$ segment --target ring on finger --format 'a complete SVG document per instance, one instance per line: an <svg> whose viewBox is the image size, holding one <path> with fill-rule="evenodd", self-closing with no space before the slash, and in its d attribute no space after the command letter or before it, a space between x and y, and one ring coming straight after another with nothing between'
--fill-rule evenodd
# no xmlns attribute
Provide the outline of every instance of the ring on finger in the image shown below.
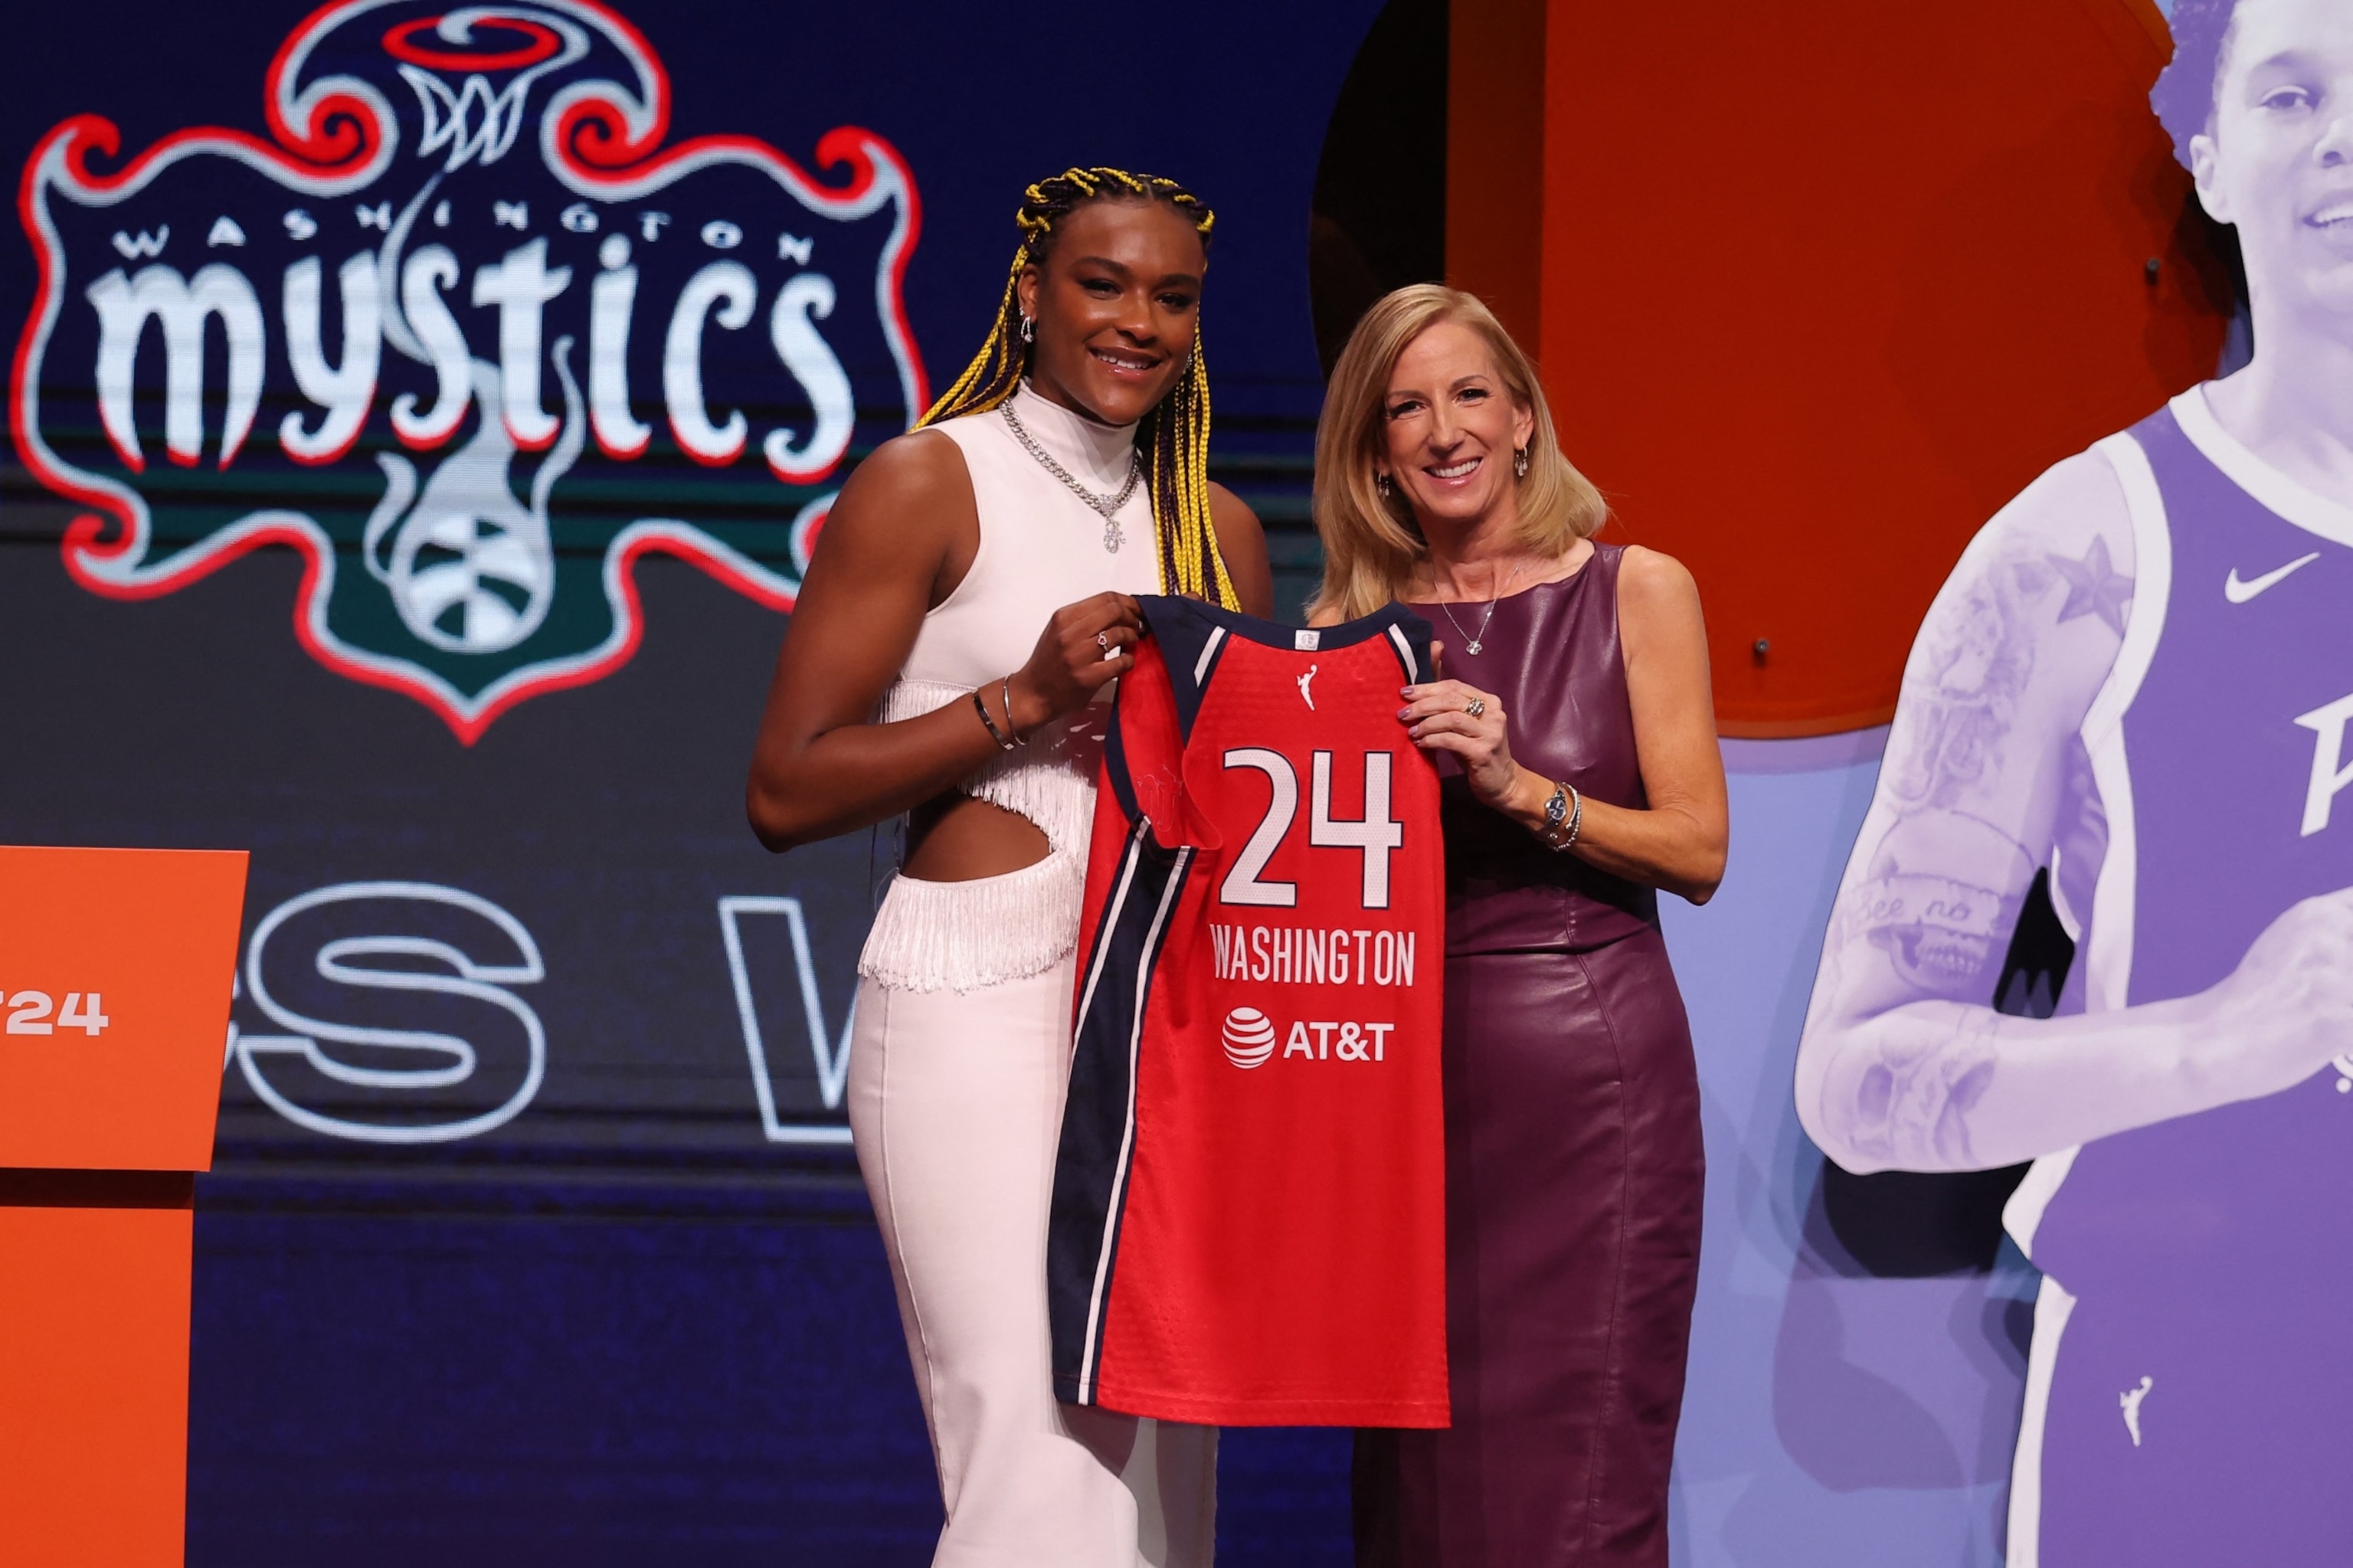
<svg viewBox="0 0 2353 1568"><path fill-rule="evenodd" d="M1482 716L1486 710L1487 705L1484 698L1473 696L1467 704L1465 710L1469 716L1475 718Z"/></svg>
<svg viewBox="0 0 2353 1568"><path fill-rule="evenodd" d="M1108 651L1109 645L1108 632L1099 631L1094 637L1099 650Z"/></svg>

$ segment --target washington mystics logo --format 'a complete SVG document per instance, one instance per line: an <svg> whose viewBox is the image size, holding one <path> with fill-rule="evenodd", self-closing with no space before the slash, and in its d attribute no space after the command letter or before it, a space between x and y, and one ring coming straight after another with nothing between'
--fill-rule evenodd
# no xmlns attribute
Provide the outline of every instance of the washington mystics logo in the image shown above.
<svg viewBox="0 0 2353 1568"><path fill-rule="evenodd" d="M640 636L632 563L649 550L681 556L764 605L788 610L845 456L909 427L929 398L899 296L920 221L916 187L894 149L862 129L835 129L817 144L821 180L760 141L715 135L668 147L669 83L653 48L628 21L589 0L434 9L413 0L352 0L319 9L281 47L266 73L267 139L225 129L190 129L103 174L121 148L111 122L81 115L51 131L25 167L18 208L40 262L40 294L16 357L11 408L23 460L51 490L90 507L66 531L65 564L87 589L124 599L171 593L264 544L290 545L307 557L295 631L314 656L342 673L418 697L468 743L522 697L600 678L628 660Z"/></svg>

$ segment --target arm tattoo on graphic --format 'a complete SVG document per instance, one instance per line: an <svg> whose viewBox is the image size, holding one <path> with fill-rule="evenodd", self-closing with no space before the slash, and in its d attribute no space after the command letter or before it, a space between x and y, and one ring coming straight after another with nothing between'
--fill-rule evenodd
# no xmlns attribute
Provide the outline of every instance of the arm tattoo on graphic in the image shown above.
<svg viewBox="0 0 2353 1568"><path fill-rule="evenodd" d="M1940 1041L1883 1042L1857 1084L1850 1139L1856 1151L1898 1169L1975 1169L1978 1164L1968 1138L1968 1115L1987 1089L1996 1065L1988 1020L1968 1019L1954 1037Z"/></svg>
<svg viewBox="0 0 2353 1568"><path fill-rule="evenodd" d="M1898 1169L1925 1170L1973 1168L1967 1118L1990 1081L1995 1064L1991 1031L1996 1015L1970 1011L1947 1033L1926 1033L1917 1019L1878 1017L1856 1024L1842 1052L1855 1075L1820 1105L1825 1129L1865 1160ZM1839 906L1831 943L1841 967L1875 949L1899 976L1911 1000L1943 1000L1985 1005L2022 897L1950 877L1905 869L1883 850L1870 878L1850 888ZM2017 853L1999 833L1978 822L1989 848Z"/></svg>
<svg viewBox="0 0 2353 1568"><path fill-rule="evenodd" d="M1925 809L1951 808L1994 773L2035 660L2029 606L2049 596L2059 578L2044 558L2014 551L1997 556L1962 591L1958 601L1928 623L1915 667L1907 670L1901 695L1905 751L1890 759L1889 789L1905 815Z"/></svg>
<svg viewBox="0 0 2353 1568"><path fill-rule="evenodd" d="M2042 757L2009 758L2042 638L2064 622L2092 617L2120 636L2133 582L2115 570L2105 542L2096 537L2079 559L2046 552L2015 538L1964 569L1930 619L1906 674L1883 780L1882 810L1893 811L1861 878L1841 897L1831 938L1836 968L1847 969L1875 949L1910 1000L1964 1003L1952 1024L1923 1031L1921 1019L1864 1021L1852 1036L1849 1088L1822 1108L1857 1155L1892 1168L1974 1169L1968 1117L1990 1085L1997 1063L1992 991L2041 854L2021 843L2008 805L2025 787L2005 767L2043 768ZM2096 806L2073 798L2065 802L2069 882L2098 864L2105 836Z"/></svg>
<svg viewBox="0 0 2353 1568"><path fill-rule="evenodd" d="M2127 612L2134 590L2134 579L2115 571L2105 539L2095 535L2083 556L2075 561L2057 555L2046 555L2042 559L2067 583L2067 597L2056 619L2062 624L2085 615L2095 615L2120 640L2126 634Z"/></svg>
<svg viewBox="0 0 2353 1568"><path fill-rule="evenodd" d="M1947 877L1902 870L1882 861L1886 873L1852 890L1852 923L1861 936L1881 950L1910 989L1927 996L1982 1004L1988 1002L2002 945L2018 915L2022 898Z"/></svg>

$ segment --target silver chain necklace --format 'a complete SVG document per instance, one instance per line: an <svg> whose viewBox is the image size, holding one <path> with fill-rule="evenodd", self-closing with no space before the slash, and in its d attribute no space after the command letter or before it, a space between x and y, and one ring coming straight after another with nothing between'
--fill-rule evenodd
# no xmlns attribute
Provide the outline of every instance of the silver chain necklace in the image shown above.
<svg viewBox="0 0 2353 1568"><path fill-rule="evenodd" d="M1464 652L1474 655L1482 653L1483 639L1500 600L1516 577L1518 568L1514 567L1502 587L1489 601L1476 635L1467 632L1454 616L1448 603L1440 600L1440 607L1458 632L1465 637Z"/></svg>
<svg viewBox="0 0 2353 1568"><path fill-rule="evenodd" d="M1107 553L1117 554L1124 541L1124 530L1114 515L1133 495L1144 475L1140 459L1131 448L1131 466L1125 484L1114 494L1100 495L1088 490L1034 440L1015 412L1010 401L998 408L1016 437L1031 456L1104 520L1103 544Z"/></svg>

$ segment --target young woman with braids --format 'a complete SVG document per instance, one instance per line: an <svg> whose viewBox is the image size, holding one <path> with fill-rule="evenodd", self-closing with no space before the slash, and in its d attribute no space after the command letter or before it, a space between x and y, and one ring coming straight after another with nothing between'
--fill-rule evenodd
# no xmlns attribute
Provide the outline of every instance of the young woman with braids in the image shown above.
<svg viewBox="0 0 2353 1568"><path fill-rule="evenodd" d="M1079 168L1029 186L1017 216L1023 238L988 341L915 431L881 445L846 483L812 560L774 679L748 785L748 814L764 844L779 851L909 814L908 851L862 955L848 1094L855 1145L888 1252L947 1512L936 1564L1093 1568L1208 1563L1213 1551L1215 1432L1057 1405L1050 1383L1044 1254L1051 1176L1068 1064L1073 959L1099 740L1090 714L1132 662L1140 593L1186 593L1265 616L1272 591L1257 518L1205 476L1209 409L1198 323L1212 214L1173 181Z"/></svg>

